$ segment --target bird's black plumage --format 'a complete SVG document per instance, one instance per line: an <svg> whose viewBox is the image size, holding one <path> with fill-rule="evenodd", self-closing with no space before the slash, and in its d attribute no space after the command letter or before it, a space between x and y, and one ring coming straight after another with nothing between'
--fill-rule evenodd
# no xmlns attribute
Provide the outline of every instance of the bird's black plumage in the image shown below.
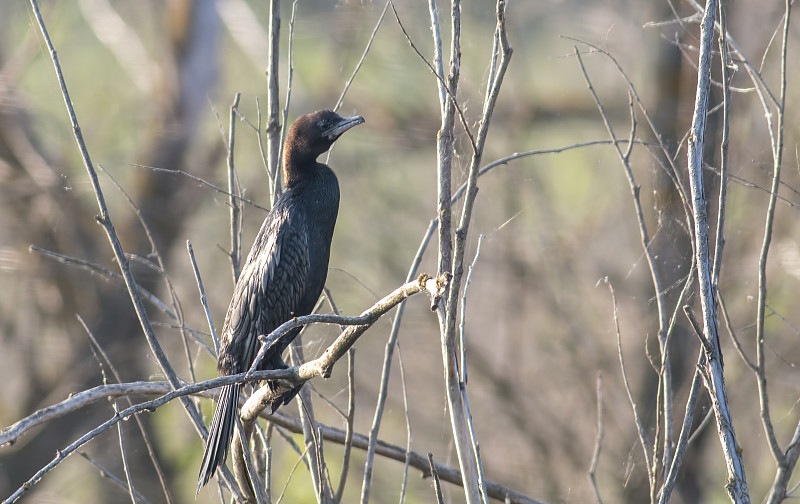
<svg viewBox="0 0 800 504"><path fill-rule="evenodd" d="M311 312L325 284L331 244L339 203L339 186L334 172L326 165L316 161L318 156L327 151L341 134L364 121L361 116L342 117L332 111L319 111L298 118L289 129L283 151L283 167L285 190L264 221L243 267L227 312L221 338L217 368L221 375L238 374L249 369L259 349L258 336L267 334L292 317L305 315ZM219 465L224 464L234 428L240 390L239 384L223 387L210 427L198 483L198 491L213 475ZM257 369L278 369L286 367L281 355L298 333L299 329L286 335L273 345ZM273 411L290 400L299 390L292 390L277 398L271 405Z"/></svg>

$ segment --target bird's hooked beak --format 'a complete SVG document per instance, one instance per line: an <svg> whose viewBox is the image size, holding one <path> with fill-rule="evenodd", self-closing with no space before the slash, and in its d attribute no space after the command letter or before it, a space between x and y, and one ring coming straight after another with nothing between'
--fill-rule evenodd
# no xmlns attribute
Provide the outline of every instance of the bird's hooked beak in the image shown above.
<svg viewBox="0 0 800 504"><path fill-rule="evenodd" d="M329 128L322 133L323 136L331 141L334 141L340 137L343 133L356 126L365 122L364 118L361 116L355 115L357 116L343 117Z"/></svg>

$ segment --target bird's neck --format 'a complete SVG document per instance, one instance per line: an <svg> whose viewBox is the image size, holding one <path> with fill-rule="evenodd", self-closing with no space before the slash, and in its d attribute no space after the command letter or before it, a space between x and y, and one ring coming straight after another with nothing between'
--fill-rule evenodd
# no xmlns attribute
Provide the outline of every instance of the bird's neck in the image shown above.
<svg viewBox="0 0 800 504"><path fill-rule="evenodd" d="M299 152L291 150L284 153L283 160L283 169L284 185L287 188L308 183L313 184L327 178L331 169L327 166L316 161L316 156L305 155Z"/></svg>
<svg viewBox="0 0 800 504"><path fill-rule="evenodd" d="M289 150L284 153L283 158L283 170L284 184L287 188L300 183L305 180L311 180L315 178L315 174L318 170L318 164L315 157L305 156L299 152Z"/></svg>
<svg viewBox="0 0 800 504"><path fill-rule="evenodd" d="M313 161L302 163L290 163L284 164L283 174L284 178L284 185L286 189L290 189L311 188L319 185L323 186L329 184L331 178L336 179L335 174L327 165Z"/></svg>

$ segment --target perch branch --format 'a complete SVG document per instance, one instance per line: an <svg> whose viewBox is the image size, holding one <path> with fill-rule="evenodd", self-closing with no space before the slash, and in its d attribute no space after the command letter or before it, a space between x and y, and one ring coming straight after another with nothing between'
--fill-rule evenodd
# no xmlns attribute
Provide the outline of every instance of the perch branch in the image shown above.
<svg viewBox="0 0 800 504"><path fill-rule="evenodd" d="M285 370L258 371L248 378L245 373L217 378L203 382L187 385L173 392L168 382L137 382L101 385L73 395L60 403L41 409L16 423L0 431L0 446L13 443L30 430L92 404L119 397L137 395L163 395L158 398L121 411L117 421L124 419L142 411L152 411L180 396L202 394L207 397L213 395L209 390L233 383L254 382L265 379L278 379L288 376ZM408 460L410 466L419 470L424 477L430 476L427 458L423 455L383 441L378 441L376 445L376 454L402 463ZM508 502L524 504L542 504L542 503L493 482L487 482L487 489L491 498L502 501L508 498ZM272 415L262 412L262 417L268 419L276 425L296 433L302 433L302 427L299 419L278 412ZM321 425L325 440L339 444L345 444L348 434L343 430ZM462 485L459 470L441 464L437 464L441 479L457 485ZM352 437L352 447L366 451L368 444L368 437L362 434L356 433Z"/></svg>
<svg viewBox="0 0 800 504"><path fill-rule="evenodd" d="M423 275L417 280L403 285L379 301L359 317L346 317L331 315L311 315L295 318L285 323L270 334L262 345L262 351L282 335L296 327L317 321L321 321L348 326L320 357L311 361L283 370L283 379L293 388L300 385L314 377L320 376L328 378L335 363L344 356L361 335L384 314L405 299L422 291L428 292L432 299L440 297L447 284L447 275L441 275L438 279ZM246 428L257 418L260 413L280 392L272 390L268 385L257 390L246 403L241 414ZM260 372L251 370L246 375L254 375Z"/></svg>

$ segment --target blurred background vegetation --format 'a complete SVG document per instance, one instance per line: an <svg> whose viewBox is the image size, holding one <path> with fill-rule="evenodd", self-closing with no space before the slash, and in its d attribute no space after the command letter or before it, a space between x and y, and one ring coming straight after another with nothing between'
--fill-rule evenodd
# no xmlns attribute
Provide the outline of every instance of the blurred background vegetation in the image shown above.
<svg viewBox="0 0 800 504"><path fill-rule="evenodd" d="M621 377L611 301L603 277L617 288L623 352L641 416L654 435L656 376L646 355L657 355L654 297L627 182L610 145L601 145L521 158L481 178L468 262L473 260L479 234L485 236L470 284L466 315L470 399L487 478L547 502L591 502L595 497L586 477L595 442L596 374L603 373L605 435L598 467L598 486L607 503L649 501L643 458ZM267 1L152 1L82 0L41 4L94 163L102 166L101 182L126 253L155 258L135 210L110 179L116 180L142 213L179 299L187 326L207 330L184 244L193 243L218 329L232 291L227 197L188 178L146 168L180 169L224 188L227 121L234 93L241 93L240 111L253 125L266 109ZM122 284L29 252L31 245L117 269L102 228L93 220L98 208L75 146L52 65L28 5L21 0L0 2L0 404L0 426L103 382L103 374L76 314L83 318L125 380L161 379ZM698 37L696 23L677 24L667 1L515 0L508 5L509 35L514 54L492 123L484 163L521 151L556 148L608 137L573 55L574 37L606 48L625 68L680 166L685 166L685 141L694 99ZM327 283L344 314L356 314L401 283L436 208L436 137L440 121L435 77L411 50L390 11L340 111L364 115L367 123L337 144L330 159L342 186L342 200ZM746 91L733 95L728 220L721 290L746 353L753 355L757 267L772 167L768 133L757 95ZM797 65L789 64L784 178L768 270L770 316L767 321L767 361L772 412L779 439L785 444L797 424L800 392L797 297L800 287L798 139L800 124ZM298 1L293 32L293 77L289 118L334 105L384 7L384 1ZM400 337L413 449L456 467L444 395L438 327L423 298L410 300ZM670 302L675 303L692 258L685 214L654 150L636 148L633 164ZM753 500L765 495L775 471L760 424L755 380L726 337L723 341L727 389ZM0 496L6 497L65 446L114 413L102 403L56 421L0 449ZM176 502L191 502L203 444L177 403L143 417ZM769 46L783 14L783 2L736 2L728 5L729 30L777 93L780 67L778 45ZM471 121L479 119L495 20L491 3L470 0L463 5L463 64L459 99ZM31 502L122 502L128 495L84 459L74 455L46 476L25 498ZM691 447L672 502L725 502L725 468L712 422ZM356 432L369 432L390 319L386 316L356 344ZM628 88L607 58L585 57L590 76L620 136L629 133ZM269 196L255 130L239 122L236 139L236 169L246 197L268 207ZM676 413L680 418L699 346L682 317L672 338ZM165 499L134 422L123 424L134 486L154 503ZM381 438L404 447L407 435L400 368L395 362ZM429 59L432 52L427 2L397 2L397 11L414 42ZM160 339L182 379L192 379L175 321L148 305ZM397 502L402 478L401 463L377 459L372 501ZM84 449L114 474L123 477L116 432L109 431ZM720 113L709 116L707 198L716 201ZM314 380L313 386L343 408L347 399L347 377L343 363L328 381ZM274 478L277 489L285 482L298 456L276 436ZM133 261L137 282L168 300L163 276L142 261ZM291 1L282 1L280 97L285 98ZM315 357L336 336L336 329L315 327L304 334L305 357ZM308 474L301 469L288 484L286 501L310 502ZM431 483L411 472L406 502L432 502ZM190 342L197 381L216 376L213 358ZM356 450L344 502L359 496L364 454ZM245 205L245 254L266 212ZM456 142L455 184L466 181L467 141ZM340 415L319 402L318 420L341 428ZM431 245L420 271L435 273L435 245ZM744 90L752 86L740 67L732 84ZM789 62L800 39L796 22L791 32ZM680 17L695 14L690 5L674 2ZM215 491L204 490L196 501L215 502ZM451 501L461 500L460 490L445 486ZM327 444L329 465L341 448ZM640 127L638 138L652 142L652 134ZM203 413L211 415L212 402L203 400Z"/></svg>

